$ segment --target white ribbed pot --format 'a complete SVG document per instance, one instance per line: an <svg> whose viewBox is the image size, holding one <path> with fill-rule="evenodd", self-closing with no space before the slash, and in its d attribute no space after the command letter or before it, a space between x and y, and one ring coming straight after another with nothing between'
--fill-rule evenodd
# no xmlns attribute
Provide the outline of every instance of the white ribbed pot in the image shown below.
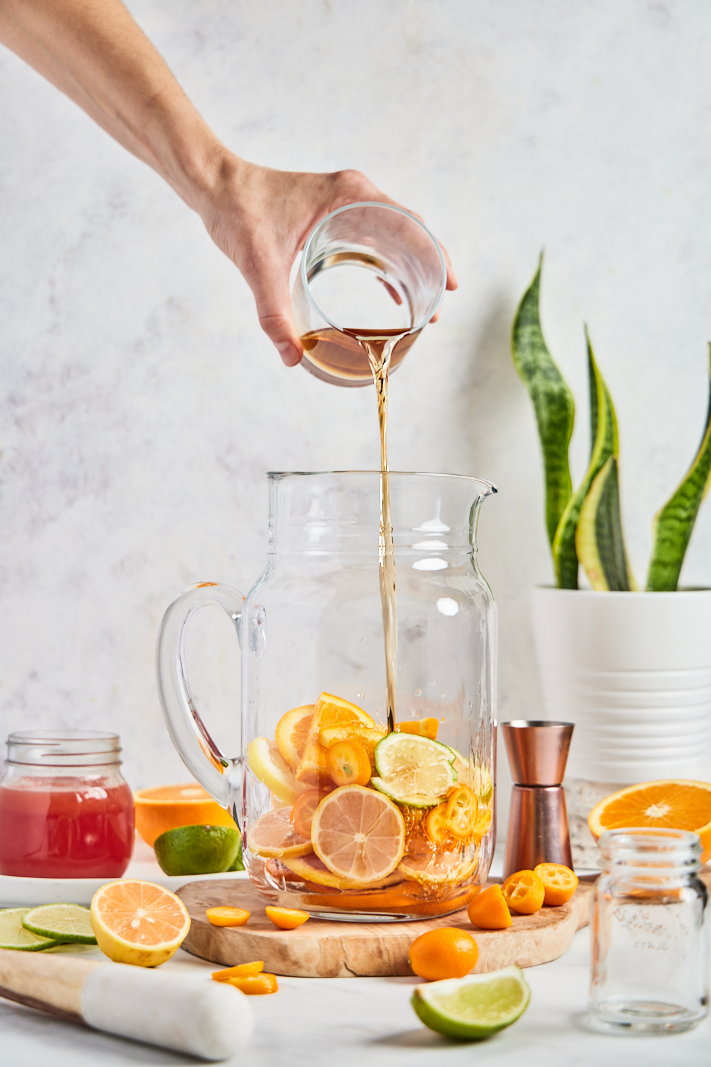
<svg viewBox="0 0 711 1067"><path fill-rule="evenodd" d="M601 783L625 784L674 777L694 779L704 776L711 740L711 590L686 590L675 592L607 592L537 588L532 591L534 634L547 717L576 723L567 769L567 777Z"/></svg>

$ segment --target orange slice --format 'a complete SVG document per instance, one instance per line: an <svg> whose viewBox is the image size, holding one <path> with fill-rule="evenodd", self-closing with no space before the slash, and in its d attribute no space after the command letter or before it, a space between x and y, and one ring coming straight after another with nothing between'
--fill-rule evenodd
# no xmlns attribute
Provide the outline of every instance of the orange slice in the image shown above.
<svg viewBox="0 0 711 1067"><path fill-rule="evenodd" d="M385 888L403 881L403 876L397 869L384 878L371 883L355 882L347 878L340 877L331 872L318 856L313 854L300 858L289 858L282 861L289 870L304 881L340 890Z"/></svg>
<svg viewBox="0 0 711 1067"><path fill-rule="evenodd" d="M384 878L396 869L404 853L405 839L405 823L397 806L386 795L360 785L348 785L336 789L325 797L318 807L312 823L312 841L316 854L332 872L356 885L370 883Z"/></svg>
<svg viewBox="0 0 711 1067"><path fill-rule="evenodd" d="M125 879L104 885L95 894L91 902L91 924L101 951L115 962L150 967L158 966L172 957L189 932L190 918L185 906L178 896L161 886L148 882Z"/></svg>
<svg viewBox="0 0 711 1067"><path fill-rule="evenodd" d="M277 928L285 930L292 930L304 924L310 917L308 912L296 909L290 909L272 906L267 906L265 909L267 916L270 920Z"/></svg>
<svg viewBox="0 0 711 1067"><path fill-rule="evenodd" d="M265 858L279 858L304 856L313 851L311 842L298 834L290 820L290 808L282 808L264 814L249 831L247 840L250 851Z"/></svg>
<svg viewBox="0 0 711 1067"><path fill-rule="evenodd" d="M364 726L372 729L376 727L375 721L359 707L332 694L322 693L314 707L313 717L306 744L296 774L297 781L312 784L330 781L327 762L327 752L319 742L319 734L321 729L352 724Z"/></svg>
<svg viewBox="0 0 711 1067"><path fill-rule="evenodd" d="M293 770L297 769L307 742L314 713L314 705L305 705L290 710L279 720L275 732L275 739L280 753L285 761Z"/></svg>
<svg viewBox="0 0 711 1067"><path fill-rule="evenodd" d="M371 768L371 774L375 774L374 749L378 742L385 736L386 732L378 727L371 728L354 724L342 726L324 727L319 730L319 745L328 750L340 741L356 739L361 743L367 752Z"/></svg>
<svg viewBox="0 0 711 1067"><path fill-rule="evenodd" d="M606 830L619 828L654 827L692 831L699 834L703 849L702 862L706 863L711 856L711 784L697 781L671 779L638 784L626 788L603 799L593 808L588 817L588 826L596 839Z"/></svg>
<svg viewBox="0 0 711 1067"><path fill-rule="evenodd" d="M395 727L395 732L404 732L418 735L426 737L432 740L436 740L438 731L439 721L433 717L429 717L421 720L400 721Z"/></svg>
<svg viewBox="0 0 711 1067"><path fill-rule="evenodd" d="M140 790L134 793L136 829L145 842L153 847L156 838L166 831L187 825L211 825L226 826L236 830L236 825L231 817L197 782Z"/></svg>

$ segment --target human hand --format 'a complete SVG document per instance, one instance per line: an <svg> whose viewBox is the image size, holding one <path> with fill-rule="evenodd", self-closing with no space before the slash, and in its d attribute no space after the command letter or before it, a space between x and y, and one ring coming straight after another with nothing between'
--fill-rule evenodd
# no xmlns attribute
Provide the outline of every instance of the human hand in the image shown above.
<svg viewBox="0 0 711 1067"><path fill-rule="evenodd" d="M247 163L229 154L220 166L217 177L211 182L195 205L215 243L238 267L254 294L260 323L288 367L300 363L304 351L292 317L289 283L291 266L314 226L329 213L347 204L364 201L395 203L358 171L348 170L325 174L279 171ZM443 248L447 269L447 290L458 288L447 253Z"/></svg>

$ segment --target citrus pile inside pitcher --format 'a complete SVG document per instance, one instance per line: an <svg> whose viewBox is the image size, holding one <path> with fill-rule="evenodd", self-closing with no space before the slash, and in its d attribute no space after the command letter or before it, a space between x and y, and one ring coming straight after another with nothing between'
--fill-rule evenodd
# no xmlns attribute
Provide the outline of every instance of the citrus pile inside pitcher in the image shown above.
<svg viewBox="0 0 711 1067"><path fill-rule="evenodd" d="M480 844L492 821L493 787L490 773L437 739L438 721L435 717L400 723L390 733L358 706L324 692L315 704L298 707L281 716L273 738L257 737L248 747L248 764L254 774L272 793L272 809L248 827L248 850L265 860L268 874L283 884L302 883L305 893L323 895L319 905L425 913L453 909L472 892Z"/></svg>

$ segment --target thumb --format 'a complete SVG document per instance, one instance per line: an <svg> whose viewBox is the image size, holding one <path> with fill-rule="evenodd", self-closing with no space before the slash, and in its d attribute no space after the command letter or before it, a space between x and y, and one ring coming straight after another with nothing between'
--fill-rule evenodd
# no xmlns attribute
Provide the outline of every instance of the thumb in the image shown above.
<svg viewBox="0 0 711 1067"><path fill-rule="evenodd" d="M248 280L254 294L260 325L277 349L285 366L295 366L301 361L303 349L296 330L292 315L290 295L288 285L288 271L283 270L283 265L275 262L264 262L257 264L252 276Z"/></svg>

